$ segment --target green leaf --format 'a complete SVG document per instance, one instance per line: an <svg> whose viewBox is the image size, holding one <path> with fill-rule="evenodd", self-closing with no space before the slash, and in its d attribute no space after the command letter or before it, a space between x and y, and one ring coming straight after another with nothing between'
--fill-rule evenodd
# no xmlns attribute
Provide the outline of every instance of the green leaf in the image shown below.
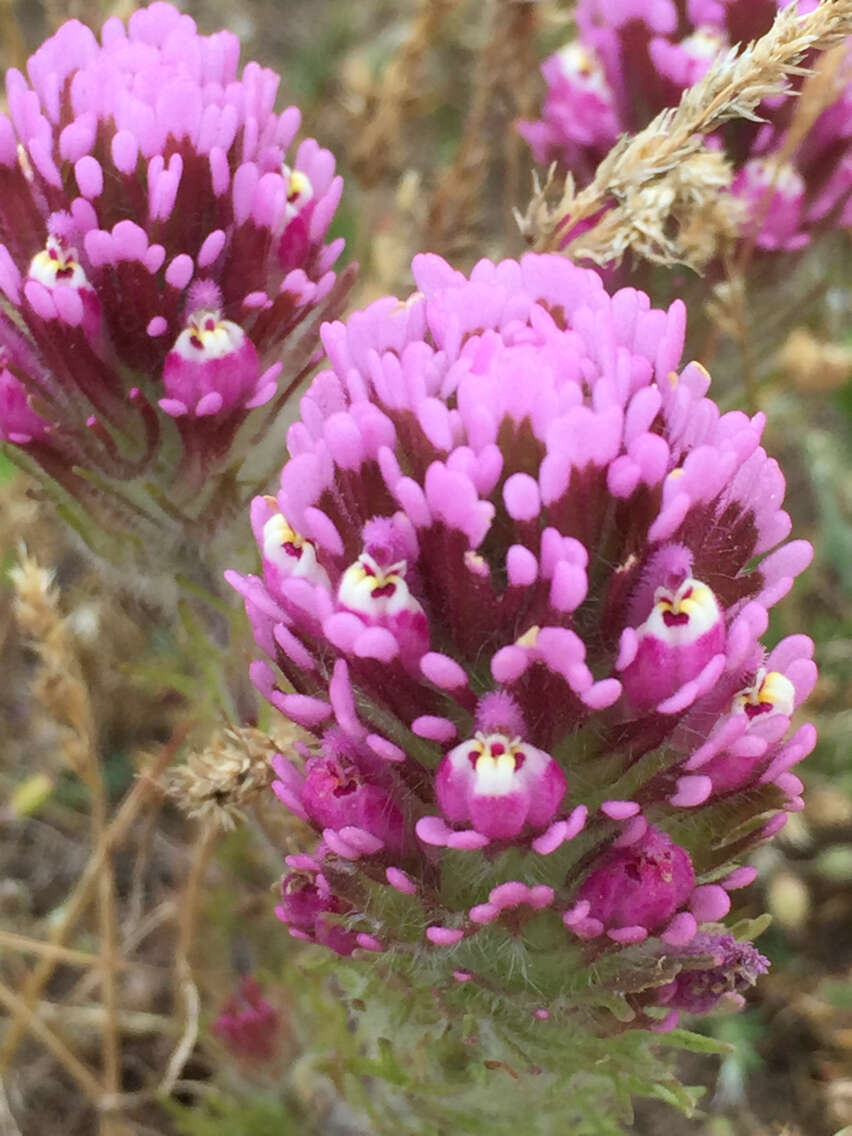
<svg viewBox="0 0 852 1136"><path fill-rule="evenodd" d="M683 1029L674 1029L657 1037L656 1044L675 1047L689 1052L727 1055L733 1052L734 1046L721 1040Z"/></svg>
<svg viewBox="0 0 852 1136"><path fill-rule="evenodd" d="M176 1131L183 1136L221 1136L225 1132L230 1136L306 1136L308 1129L294 1115L285 1101L272 1096L260 1096L254 1091L250 1096L205 1096L188 1106L179 1103L172 1098L162 1099L161 1104L172 1120Z"/></svg>
<svg viewBox="0 0 852 1136"><path fill-rule="evenodd" d="M754 941L768 929L773 921L773 916L767 912L755 918L744 918L733 925L730 929L732 935L739 941Z"/></svg>
<svg viewBox="0 0 852 1136"><path fill-rule="evenodd" d="M0 450L0 485L4 485L10 481L16 473L18 468L14 462L8 457L4 451Z"/></svg>

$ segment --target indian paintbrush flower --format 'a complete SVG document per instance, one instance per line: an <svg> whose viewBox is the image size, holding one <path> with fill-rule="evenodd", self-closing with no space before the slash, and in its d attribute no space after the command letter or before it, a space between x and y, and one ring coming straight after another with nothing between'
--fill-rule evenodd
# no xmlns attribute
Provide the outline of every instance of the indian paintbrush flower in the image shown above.
<svg viewBox="0 0 852 1136"><path fill-rule="evenodd" d="M0 115L0 284L8 309L0 319L0 434L92 511L104 500L104 490L123 494L132 514L157 514L150 495L141 491L150 481L172 519L183 510L198 520L206 503L221 511L224 467L232 473L264 434L286 397L315 361L320 318L336 312L346 283L332 271L343 242L326 238L343 187L330 153L308 138L289 156L301 119L296 107L274 110L278 77L251 61L239 73L239 40L229 32L200 36L192 19L167 3L155 2L123 21L108 19L99 38L77 20L69 20L29 59L26 76L13 68L6 76L8 114Z"/></svg>
<svg viewBox="0 0 852 1136"><path fill-rule="evenodd" d="M695 361L681 366L686 310L679 300L662 312L632 288L608 295L598 275L555 256L527 255L520 262L480 263L468 279L433 255L414 259L418 290L405 302L385 298L322 331L330 362L302 399L277 495L255 500L251 515L264 569L259 577L230 573L268 660L252 664L254 682L279 711L315 735L319 751L302 748L275 758L277 796L312 828L317 840L289 860L279 915L297 937L325 943L341 953L384 951L389 964L512 997L544 1022L572 1009L583 967L607 959L609 979L582 981L585 1005L621 999L620 1019L665 1028L674 1007L707 1008L679 969L696 965L693 943L731 907L729 893L755 877L740 860L803 803L793 767L815 744L812 726L791 727L791 716L816 681L810 640L795 634L767 654L760 641L772 607L811 558L807 542L789 542L782 473L760 446L763 414L722 413L706 395L710 375ZM741 946L722 949L713 988L740 990L762 967L737 963Z"/></svg>

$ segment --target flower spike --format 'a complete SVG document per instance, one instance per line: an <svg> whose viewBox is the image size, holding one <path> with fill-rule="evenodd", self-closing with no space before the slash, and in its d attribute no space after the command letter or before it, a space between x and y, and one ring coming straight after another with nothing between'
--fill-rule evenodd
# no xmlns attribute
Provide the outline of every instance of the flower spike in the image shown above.
<svg viewBox="0 0 852 1136"><path fill-rule="evenodd" d="M791 732L790 716L816 680L809 639L793 635L767 655L760 641L773 605L808 561L807 545L788 543L780 472L760 446L763 418L721 413L707 396L709 375L698 363L680 364L686 312L679 302L662 312L631 288L609 296L598 275L555 256L526 255L520 261L480 262L467 278L433 255L413 262L418 290L406 303L383 299L322 331L331 366L318 375L302 400L277 494L255 500L251 520L262 557L261 576L228 576L243 597L261 651L251 676L271 703L315 735L317 749L276 758L276 794L315 834L286 879L279 915L293 934L345 954L370 952L372 967L404 969L411 979L500 995L543 1023L582 996L638 1027L670 1029L681 1009L709 1010L737 995L761 973L760 957L717 941L734 890L754 878L741 858L801 805L801 784L790 770L815 742L809 725ZM575 972L602 960L613 988L595 989L595 975ZM698 977L709 935L715 975L705 988Z"/></svg>

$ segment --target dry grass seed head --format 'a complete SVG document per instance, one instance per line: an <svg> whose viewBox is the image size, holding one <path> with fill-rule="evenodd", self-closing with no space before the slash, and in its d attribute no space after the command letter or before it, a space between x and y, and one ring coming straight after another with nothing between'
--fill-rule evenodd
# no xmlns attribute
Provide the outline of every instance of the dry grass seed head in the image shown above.
<svg viewBox="0 0 852 1136"><path fill-rule="evenodd" d="M67 623L60 610L58 593L51 571L42 566L23 549L18 564L9 572L15 595L13 605L18 626L38 656L39 664L33 684L34 697L60 728L60 752L65 762L82 779L90 783L93 776L95 729L91 703Z"/></svg>
<svg viewBox="0 0 852 1136"><path fill-rule="evenodd" d="M821 341L807 327L798 327L791 332L778 354L778 363L800 390L812 393L831 391L840 388L852 374L852 349L849 345Z"/></svg>
<svg viewBox="0 0 852 1136"><path fill-rule="evenodd" d="M537 184L526 213L516 217L524 237L540 251L559 250L572 257L591 257L601 263L617 262L627 249L662 263L687 263L696 268L721 252L736 223L736 212L727 204L711 205L711 198L725 197L731 176L730 166L706 147L705 137L736 117L758 121L757 108L764 99L788 93L788 79L805 73L799 64L808 51L832 49L852 33L852 0L824 0L811 14L799 16L795 5L780 11L769 32L737 53L736 47L716 60L699 83L685 91L677 107L664 109L646 128L632 137L623 136L600 164L591 183L578 192L569 174L558 199L554 201L554 169L543 187ZM678 223L691 201L703 212L707 231L699 237L696 225ZM595 226L563 246L565 229L604 213Z"/></svg>
<svg viewBox="0 0 852 1136"><path fill-rule="evenodd" d="M217 733L203 749L190 755L185 763L172 771L167 792L187 816L214 824L226 831L234 828L248 805L271 784L275 775L270 762L275 751L292 749L297 741L306 741L307 735L292 723L285 722L274 738L255 728L226 728Z"/></svg>

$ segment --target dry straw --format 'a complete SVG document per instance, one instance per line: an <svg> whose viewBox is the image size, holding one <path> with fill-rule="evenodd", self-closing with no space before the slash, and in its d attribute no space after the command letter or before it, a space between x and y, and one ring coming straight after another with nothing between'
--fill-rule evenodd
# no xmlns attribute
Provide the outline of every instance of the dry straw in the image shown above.
<svg viewBox="0 0 852 1136"><path fill-rule="evenodd" d="M59 597L52 574L24 551L10 575L14 590L14 609L18 626L38 656L39 665L33 684L34 696L60 730L60 753L67 765L91 788L98 775L95 755L94 720L91 704L69 629L59 607Z"/></svg>
<svg viewBox="0 0 852 1136"><path fill-rule="evenodd" d="M642 132L621 138L600 164L591 183L579 192L569 174L555 203L556 177L552 166L544 186L535 182L535 194L524 215L516 214L523 235L539 251L559 250L575 259L586 258L601 264L619 262L627 250L662 264L687 263L698 270L723 248L738 228L737 206L726 192L733 174L729 162L707 147L705 139L726 122L739 117L758 121L757 108L764 99L789 92L788 79L807 73L799 64L808 52L830 50L852 33L852 0L824 0L811 14L799 16L795 5L781 10L769 32L737 54L737 47L717 59L700 82L684 92L678 107L664 109ZM565 242L566 230L597 219L585 232Z"/></svg>
<svg viewBox="0 0 852 1136"><path fill-rule="evenodd" d="M354 170L365 185L372 186L389 172L399 151L399 141L410 120L422 112L424 99L423 82L427 57L438 40L443 23L460 0L421 0L409 33L392 58L377 89L370 92L353 131L349 157Z"/></svg>
<svg viewBox="0 0 852 1136"><path fill-rule="evenodd" d="M438 180L431 195L426 224L424 243L429 249L451 257L468 255L481 240L489 178L494 174L498 139L504 139L500 176L511 193L518 188L512 183L518 170L521 141L513 125L516 118L530 116L535 106L535 34L538 16L537 5L526 0L492 0L484 9L487 33L475 63L473 87L461 137L454 159Z"/></svg>
<svg viewBox="0 0 852 1136"><path fill-rule="evenodd" d="M811 393L835 390L845 384L852 375L852 347L842 343L825 342L817 338L807 327L798 327L791 332L778 355L778 363L800 390Z"/></svg>
<svg viewBox="0 0 852 1136"><path fill-rule="evenodd" d="M109 805L96 743L96 733L93 709L67 623L60 610L58 590L54 587L53 574L22 550L18 564L10 573L14 591L14 610L21 632L29 638L40 662L33 685L34 696L56 723L60 733L60 751L66 763L87 786L91 795L91 835L94 849L105 847ZM98 874L98 909L105 1023L102 1035L102 1060L105 1092L114 1094L119 1089L121 1060L118 1025L117 954L117 913L112 863L108 851ZM85 1087L86 1071L82 1065L74 1069L74 1058L39 1025L30 1023L30 1028ZM111 1117L100 1117L101 1136L118 1136L119 1128ZM11 1005L7 999L3 1004L17 1016L31 1014L30 1002Z"/></svg>

